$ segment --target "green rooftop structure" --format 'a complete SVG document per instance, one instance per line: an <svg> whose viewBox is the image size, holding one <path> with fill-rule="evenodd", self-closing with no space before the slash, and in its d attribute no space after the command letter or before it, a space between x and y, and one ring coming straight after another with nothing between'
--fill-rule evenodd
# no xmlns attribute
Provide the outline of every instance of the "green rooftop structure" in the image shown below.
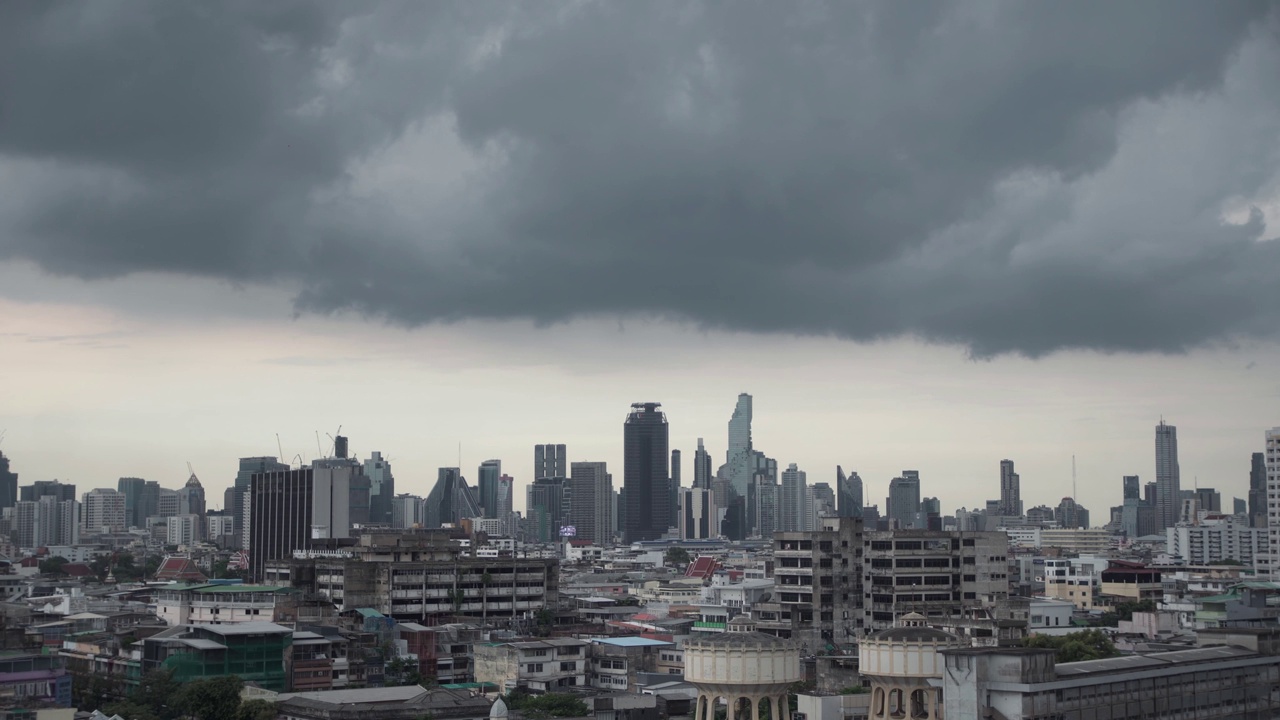
<svg viewBox="0 0 1280 720"><path fill-rule="evenodd" d="M177 681L186 682L219 676L234 675L265 689L282 692L288 689L287 663L291 651L293 631L287 627L267 622L239 622L220 625L187 625L174 627L145 639L143 645L143 671L147 672L158 669L170 670Z"/></svg>

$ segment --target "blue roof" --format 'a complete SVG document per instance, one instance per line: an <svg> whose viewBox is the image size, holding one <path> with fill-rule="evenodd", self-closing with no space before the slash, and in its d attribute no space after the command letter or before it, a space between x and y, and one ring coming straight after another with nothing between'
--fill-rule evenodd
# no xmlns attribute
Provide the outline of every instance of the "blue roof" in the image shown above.
<svg viewBox="0 0 1280 720"><path fill-rule="evenodd" d="M376 618L385 617L379 612L370 608L359 608L355 611L362 616L368 618Z"/></svg>
<svg viewBox="0 0 1280 720"><path fill-rule="evenodd" d="M606 644L621 647L635 647L664 646L675 645L671 642L636 636L627 636L629 637L609 638L599 638L592 640L597 643Z"/></svg>

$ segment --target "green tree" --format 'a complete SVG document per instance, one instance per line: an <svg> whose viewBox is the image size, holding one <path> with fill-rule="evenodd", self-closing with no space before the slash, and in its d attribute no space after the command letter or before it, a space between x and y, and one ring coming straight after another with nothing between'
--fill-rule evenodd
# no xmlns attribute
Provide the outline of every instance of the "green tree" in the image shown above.
<svg viewBox="0 0 1280 720"><path fill-rule="evenodd" d="M1056 662L1063 663L1108 658L1118 656L1118 652L1110 638L1102 630L1091 629L1060 636L1034 635L1024 639L1024 646L1034 648L1047 648L1055 650Z"/></svg>
<svg viewBox="0 0 1280 720"><path fill-rule="evenodd" d="M38 567L41 574L58 575L63 574L63 567L69 562L66 558L59 556L55 556L39 562Z"/></svg>
<svg viewBox="0 0 1280 720"><path fill-rule="evenodd" d="M105 708L101 708L102 712L109 716L118 715L125 720L163 720L150 707L128 700L108 704Z"/></svg>
<svg viewBox="0 0 1280 720"><path fill-rule="evenodd" d="M138 685L128 699L129 703L149 710L150 716L140 720L173 720L180 712L172 703L181 686L173 677L171 672L164 670L153 670L142 676ZM120 714L128 720L134 719Z"/></svg>
<svg viewBox="0 0 1280 720"><path fill-rule="evenodd" d="M550 718L582 717L588 714L588 708L581 698L575 695L564 693L551 693L535 695L517 691L504 698L508 706L530 720L542 720Z"/></svg>
<svg viewBox="0 0 1280 720"><path fill-rule="evenodd" d="M398 686L421 685L423 679L417 664L400 657L395 657L386 663L384 671L384 682L386 686Z"/></svg>
<svg viewBox="0 0 1280 720"><path fill-rule="evenodd" d="M174 704L183 715L200 720L238 720L237 715L240 709L241 701L240 694L243 688L243 681L237 676L220 676L195 681L183 685L174 699Z"/></svg>
<svg viewBox="0 0 1280 720"><path fill-rule="evenodd" d="M690 557L687 551L681 547L672 547L667 550L665 557L666 563L672 565L685 565L689 563Z"/></svg>
<svg viewBox="0 0 1280 720"><path fill-rule="evenodd" d="M276 704L267 700L257 699L242 702L237 711L236 720L273 720L277 715Z"/></svg>

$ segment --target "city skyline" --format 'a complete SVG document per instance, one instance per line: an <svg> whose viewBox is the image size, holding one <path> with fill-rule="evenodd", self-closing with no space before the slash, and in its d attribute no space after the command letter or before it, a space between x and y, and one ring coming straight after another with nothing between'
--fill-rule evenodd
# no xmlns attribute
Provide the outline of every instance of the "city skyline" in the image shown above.
<svg viewBox="0 0 1280 720"><path fill-rule="evenodd" d="M942 498L943 515L950 514L959 508L980 509L986 501L1000 498L1002 466L997 465L988 479L972 477L964 490L970 494L957 493L944 476L938 479L931 485L926 477L923 481L919 492ZM1121 482L1122 476L1109 479L1115 482L1108 483L1107 479L1097 483L1097 477L1093 475L1092 490L1079 493L1077 499L1081 505L1099 511L1109 507L1122 504ZM1218 475L1216 481L1210 482L1205 478L1199 478L1195 481L1202 487L1211 487L1219 491L1226 500L1233 497L1248 499L1249 472L1247 467L1240 473L1243 477L1225 477ZM877 478L862 478L865 485L864 502L869 505L879 505L881 514L885 514L884 499L888 493L889 485L893 477L897 477L901 474L895 471L890 478L886 478L877 483ZM1037 493L1038 487L1034 484L1027 487L1032 490L1031 499L1024 501L1024 506L1041 505L1055 506L1061 499L1072 495L1069 480L1061 495ZM210 509L221 509L222 487L218 485L221 478L206 475L202 482L207 486L206 491L213 500L207 504ZM423 487L421 483L404 484L397 480L397 492L414 494L426 497L434 486L435 480ZM464 465L461 469L461 474L478 493L478 481L481 477L479 468L493 459L477 462L476 469ZM811 473L810 483L827 482L834 487L836 478L836 467L832 467L829 472L824 469ZM578 457L571 445L566 454L568 462L609 462ZM115 487L116 482L97 485L82 485L77 494L77 500L90 489ZM1156 475L1154 465L1147 473L1139 472L1124 475L1136 474L1144 483L1155 482ZM522 494L531 480L531 476L525 476L529 479L516 478L517 493ZM177 490L183 486L175 481L171 484L146 478L151 483L159 482L160 486L168 490ZM369 451L362 458L372 459L372 453L379 453L378 461L389 456L387 451ZM22 484L28 484L41 478L28 474L22 476ZM714 452L714 435L711 440L703 439L710 454ZM433 474L438 474L442 468L456 467L456 460L454 464L435 467ZM738 397L738 407L740 408L747 392ZM731 405L726 405L730 418L735 411ZM1191 490L1191 484L1183 482L1182 489ZM683 483L682 487L691 487L691 481ZM516 509L527 512L527 508L522 508L518 503ZM13 471L19 472L20 464L15 465ZM314 459L310 456L304 456L308 463ZM959 498L957 503L946 498ZM990 484L990 491L985 491L986 484ZM849 470L863 475L867 474L856 470ZM883 487L883 492L877 491L876 487ZM1245 462L1252 460L1252 452ZM356 438L357 444L364 438ZM227 488L233 483L227 482ZM11 454L8 458L13 462ZM66 478L67 482L75 482ZM1172 428L1172 422L1167 425ZM1259 445L1266 444L1260 441Z"/></svg>

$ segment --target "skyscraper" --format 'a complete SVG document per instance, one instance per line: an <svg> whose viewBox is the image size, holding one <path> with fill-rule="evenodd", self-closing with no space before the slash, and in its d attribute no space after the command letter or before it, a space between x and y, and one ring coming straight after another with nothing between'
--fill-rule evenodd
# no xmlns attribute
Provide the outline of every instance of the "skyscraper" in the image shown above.
<svg viewBox="0 0 1280 720"><path fill-rule="evenodd" d="M369 478L369 523L374 524L390 524L392 520L392 501L395 496L395 481L390 461L385 459L380 451L373 451L370 458L366 459L363 464L363 474Z"/></svg>
<svg viewBox="0 0 1280 720"><path fill-rule="evenodd" d="M682 489L681 493L679 529L681 538L686 540L701 539L713 539L719 535L716 520L718 515L714 501L714 492L708 488L696 488Z"/></svg>
<svg viewBox="0 0 1280 720"><path fill-rule="evenodd" d="M504 474L499 477L496 491L497 503L497 512L496 517L503 521L504 532L510 535L514 534L513 519L514 509L513 504L514 480L511 476Z"/></svg>
<svg viewBox="0 0 1280 720"><path fill-rule="evenodd" d="M10 471L10 459L0 452L0 510L14 507L19 498L18 491L18 474Z"/></svg>
<svg viewBox="0 0 1280 720"><path fill-rule="evenodd" d="M1267 475L1265 455L1261 452L1252 454L1249 479L1248 504L1248 514L1250 525L1254 527L1266 527L1267 519Z"/></svg>
<svg viewBox="0 0 1280 720"><path fill-rule="evenodd" d="M573 462L571 466L570 512L567 524L576 528L576 538L590 541L598 545L606 546L612 543L613 530L612 523L612 481L605 462Z"/></svg>
<svg viewBox="0 0 1280 720"><path fill-rule="evenodd" d="M193 472L182 489L178 490L178 515L195 515L203 518L206 513L206 503L204 490L197 476Z"/></svg>
<svg viewBox="0 0 1280 720"><path fill-rule="evenodd" d="M248 549L250 541L250 492L251 480L254 474L277 472L289 470L289 465L272 456L259 456L239 458L237 474L233 483L231 497L233 504L224 508L233 514L236 534L240 539L240 547ZM121 479L121 489L128 496L124 486L125 480L142 482L135 478ZM132 518L132 503L127 507L126 514Z"/></svg>
<svg viewBox="0 0 1280 720"><path fill-rule="evenodd" d="M1176 426L1166 425L1162 419L1155 432L1156 488L1156 500L1157 514L1160 524L1159 530L1176 525L1181 511L1181 495Z"/></svg>
<svg viewBox="0 0 1280 720"><path fill-rule="evenodd" d="M891 480L889 488L889 495L887 499L889 520L900 529L905 529L914 527L920 510L921 498L920 480L917 471L904 471L901 477Z"/></svg>
<svg viewBox="0 0 1280 720"><path fill-rule="evenodd" d="M497 459L483 461L478 469L478 481L479 501L483 517L490 518L498 518L498 479L502 475L501 466L501 461Z"/></svg>
<svg viewBox="0 0 1280 720"><path fill-rule="evenodd" d="M437 482L426 498L424 514L424 527L431 529L441 527L445 524L457 524L464 518L471 518L481 516L474 493L460 473L460 468L452 467L439 468Z"/></svg>
<svg viewBox="0 0 1280 720"><path fill-rule="evenodd" d="M74 545L80 542L80 503L75 500L60 500L57 494L37 495L35 500L19 500L14 507L14 528L19 548L32 549L54 545Z"/></svg>
<svg viewBox="0 0 1280 720"><path fill-rule="evenodd" d="M805 472L798 469L797 464L792 463L781 473L781 488L778 517L778 530L784 532L794 532L803 531L806 525L805 504L805 496L807 485L807 477Z"/></svg>
<svg viewBox="0 0 1280 720"><path fill-rule="evenodd" d="M659 410L662 404L654 402L634 403L624 425L624 481L626 513L623 537L625 543L659 539L668 529L671 516L668 487L669 471L669 427L665 414ZM750 397L745 395L749 408Z"/></svg>
<svg viewBox="0 0 1280 720"><path fill-rule="evenodd" d="M856 471L852 472L846 477L840 465L836 467L836 478L837 514L841 517L861 517L862 515L864 493L862 480Z"/></svg>
<svg viewBox="0 0 1280 720"><path fill-rule="evenodd" d="M82 498L82 535L96 535L104 533L119 533L127 530L124 494L109 488L98 488L85 493Z"/></svg>
<svg viewBox="0 0 1280 720"><path fill-rule="evenodd" d="M1132 475L1134 476L1123 476L1122 480L1123 492L1123 500L1141 500L1141 493L1140 476Z"/></svg>
<svg viewBox="0 0 1280 720"><path fill-rule="evenodd" d="M159 507L159 501L160 489L158 483L134 477L123 477L118 480L118 491L125 495L126 505L126 521L130 527L145 528L147 524L147 518L157 515Z"/></svg>
<svg viewBox="0 0 1280 720"><path fill-rule="evenodd" d="M65 483L55 480L38 480L27 486L19 487L19 500L36 502L43 497L53 497L58 501L76 500L76 488L74 484Z"/></svg>
<svg viewBox="0 0 1280 720"><path fill-rule="evenodd" d="M1280 579L1280 503L1267 502L1267 521L1268 553L1266 560L1269 564L1269 570L1272 581ZM1280 427L1274 427L1265 433L1265 450L1268 497L1280 494Z"/></svg>
<svg viewBox="0 0 1280 720"><path fill-rule="evenodd" d="M682 483L681 476L681 452L677 449L671 449L670 457L669 499L668 503L671 513L669 526L675 528L679 526L679 507L680 491Z"/></svg>
<svg viewBox="0 0 1280 720"><path fill-rule="evenodd" d="M350 466L320 466L255 473L251 477L247 506L249 510L249 540L250 572L253 580L261 581L266 561L292 557L293 551L311 549L313 539L344 538L350 536L349 501L351 477L353 470Z"/></svg>
<svg viewBox="0 0 1280 720"><path fill-rule="evenodd" d="M735 408L728 423L728 437L727 456L730 460L736 455L753 449L752 435L753 399L751 395L746 393L740 393Z"/></svg>
<svg viewBox="0 0 1280 720"><path fill-rule="evenodd" d="M1020 478L1014 469L1014 464L1012 460L1005 459L1000 462L1000 514L1006 516L1022 516L1022 502L1020 498Z"/></svg>
<svg viewBox="0 0 1280 720"><path fill-rule="evenodd" d="M704 443L702 438L698 438L695 456L694 474L693 487L698 488L709 489L712 476L712 468L711 457L705 448Z"/></svg>
<svg viewBox="0 0 1280 720"><path fill-rule="evenodd" d="M565 478L567 474L566 449L565 444L535 444L534 480L545 478Z"/></svg>
<svg viewBox="0 0 1280 720"><path fill-rule="evenodd" d="M557 476L556 478L539 478L526 488L526 541L546 543L556 541L566 518L565 486L568 480ZM573 500L570 498L570 508Z"/></svg>

